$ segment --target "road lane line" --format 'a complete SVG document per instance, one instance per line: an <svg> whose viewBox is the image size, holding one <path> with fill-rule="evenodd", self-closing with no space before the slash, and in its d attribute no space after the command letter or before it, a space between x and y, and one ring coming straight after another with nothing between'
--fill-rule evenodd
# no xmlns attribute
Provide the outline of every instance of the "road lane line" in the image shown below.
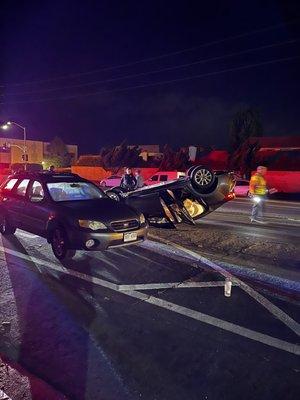
<svg viewBox="0 0 300 400"><path fill-rule="evenodd" d="M148 235L155 239L160 240L165 243L172 246L193 257L197 259L203 263L211 267L225 277L236 283L248 294L255 300L265 308L273 315L299 336L300 336L300 324L293 319L286 313L248 285L239 279L223 268L212 261L202 256L197 253L182 246L172 242L168 240L162 239L154 235L150 234Z"/></svg>
<svg viewBox="0 0 300 400"><path fill-rule="evenodd" d="M152 296L149 296L143 293L135 291L130 292L123 292L130 296L148 303L174 312L193 319L219 328L252 340L262 343L271 347L286 351L296 355L300 355L300 347L299 345L284 341L262 333L248 329L236 324L196 311L190 309Z"/></svg>
<svg viewBox="0 0 300 400"><path fill-rule="evenodd" d="M0 400L13 400L7 395L6 394L6 393L0 389Z"/></svg>
<svg viewBox="0 0 300 400"><path fill-rule="evenodd" d="M19 236L20 236L31 239L36 238L41 238L40 236L33 234L31 234L21 230L17 230L16 235Z"/></svg>
<svg viewBox="0 0 300 400"><path fill-rule="evenodd" d="M177 313L199 321L219 328L239 335L247 338L293 354L300 355L300 346L296 344L288 342L260 333L212 316L180 306L176 304L136 291L119 291L119 285L101 279L72 270L66 268L44 260L33 257L17 251L0 246L0 250L16 257L57 271L100 286L145 302Z"/></svg>
<svg viewBox="0 0 300 400"><path fill-rule="evenodd" d="M157 283L126 285L119 285L119 291L145 290L166 289L170 288L174 289L181 288L205 288L220 287L224 287L225 283L225 281L212 281L208 282L185 282L163 283Z"/></svg>

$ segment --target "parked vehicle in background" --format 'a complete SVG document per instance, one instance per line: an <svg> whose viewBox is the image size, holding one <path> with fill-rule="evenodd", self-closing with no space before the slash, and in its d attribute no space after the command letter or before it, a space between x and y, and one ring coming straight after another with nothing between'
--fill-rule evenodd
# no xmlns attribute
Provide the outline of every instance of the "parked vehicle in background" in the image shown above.
<svg viewBox="0 0 300 400"><path fill-rule="evenodd" d="M100 182L100 185L104 187L111 187L120 186L121 181L122 177L117 175L113 175L105 179Z"/></svg>
<svg viewBox="0 0 300 400"><path fill-rule="evenodd" d="M124 204L113 201L101 189L91 182L73 174L68 174L49 172L32 173L24 171L11 176L0 186L0 234L5 235L13 235L17 228L27 231L45 238L51 244L54 255L60 260L73 257L76 250L105 250L110 248L138 243L146 239L148 226L143 214Z"/></svg>
<svg viewBox="0 0 300 400"><path fill-rule="evenodd" d="M244 179L237 179L234 189L235 196L246 197L249 195L249 181Z"/></svg>
<svg viewBox="0 0 300 400"><path fill-rule="evenodd" d="M177 179L181 177L185 177L186 175L186 173L184 172L172 171L160 171L158 172L150 178L144 182L145 186L147 186L163 182L166 182L171 181Z"/></svg>

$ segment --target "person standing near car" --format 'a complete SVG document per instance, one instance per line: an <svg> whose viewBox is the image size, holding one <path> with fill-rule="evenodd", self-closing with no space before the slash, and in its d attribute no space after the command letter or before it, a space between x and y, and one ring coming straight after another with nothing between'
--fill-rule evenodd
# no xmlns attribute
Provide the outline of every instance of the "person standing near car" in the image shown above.
<svg viewBox="0 0 300 400"><path fill-rule="evenodd" d="M249 190L250 196L253 202L252 211L250 220L253 222L263 223L262 219L265 205L265 202L267 198L267 194L269 193L271 194L276 192L277 190L273 188L273 189L268 190L267 186L267 182L265 176L268 169L264 166L258 166L256 173L252 176L250 181Z"/></svg>
<svg viewBox="0 0 300 400"><path fill-rule="evenodd" d="M142 177L140 169L137 169L135 172L135 178L137 182L137 184L136 188L139 189L137 188L142 188L144 185L144 178Z"/></svg>
<svg viewBox="0 0 300 400"><path fill-rule="evenodd" d="M137 181L135 177L132 172L131 168L127 167L126 166L124 175L122 177L121 181L120 186L127 191L133 191L137 186Z"/></svg>

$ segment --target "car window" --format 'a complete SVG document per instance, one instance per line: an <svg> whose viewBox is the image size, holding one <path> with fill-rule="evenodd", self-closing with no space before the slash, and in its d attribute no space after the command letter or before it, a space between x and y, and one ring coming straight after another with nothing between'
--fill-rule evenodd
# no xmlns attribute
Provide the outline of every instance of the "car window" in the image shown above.
<svg viewBox="0 0 300 400"><path fill-rule="evenodd" d="M20 196L25 197L27 188L29 183L29 179L24 179L18 184L16 192L18 196Z"/></svg>
<svg viewBox="0 0 300 400"><path fill-rule="evenodd" d="M29 192L29 197L31 202L39 202L43 200L44 198L44 191L41 183L37 181L34 181Z"/></svg>
<svg viewBox="0 0 300 400"><path fill-rule="evenodd" d="M237 181L236 185L239 186L249 186L249 182L245 181Z"/></svg>
<svg viewBox="0 0 300 400"><path fill-rule="evenodd" d="M18 180L19 179L13 178L15 179L10 179L3 188L5 190L11 191Z"/></svg>
<svg viewBox="0 0 300 400"><path fill-rule="evenodd" d="M155 176L152 176L150 180L153 181L158 181L158 175L153 175Z"/></svg>
<svg viewBox="0 0 300 400"><path fill-rule="evenodd" d="M54 183L47 183L47 187L49 191L50 195L53 200L57 202L66 201L80 201L85 200L98 199L106 197L103 191L92 184L87 182L56 182Z"/></svg>
<svg viewBox="0 0 300 400"><path fill-rule="evenodd" d="M163 182L168 181L168 175L160 175L160 181Z"/></svg>

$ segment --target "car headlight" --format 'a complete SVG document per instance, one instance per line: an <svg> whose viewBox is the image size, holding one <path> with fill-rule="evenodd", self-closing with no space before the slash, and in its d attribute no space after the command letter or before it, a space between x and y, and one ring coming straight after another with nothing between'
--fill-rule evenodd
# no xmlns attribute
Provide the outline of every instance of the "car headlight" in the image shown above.
<svg viewBox="0 0 300 400"><path fill-rule="evenodd" d="M140 224L145 224L146 222L146 220L144 214L141 214L139 218Z"/></svg>
<svg viewBox="0 0 300 400"><path fill-rule="evenodd" d="M93 230L105 230L107 229L106 225L99 221L87 220L78 220L79 224L81 227Z"/></svg>

